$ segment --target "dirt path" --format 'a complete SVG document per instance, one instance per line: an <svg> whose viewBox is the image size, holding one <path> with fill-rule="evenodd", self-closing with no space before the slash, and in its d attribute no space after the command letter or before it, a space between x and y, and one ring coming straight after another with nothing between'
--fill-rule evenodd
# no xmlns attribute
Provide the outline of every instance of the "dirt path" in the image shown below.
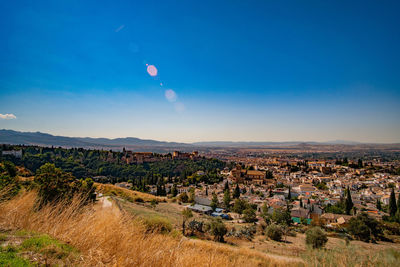
<svg viewBox="0 0 400 267"><path fill-rule="evenodd" d="M109 197L102 197L99 199L99 203L101 203L103 209L104 208L110 208L114 205L113 204L110 200Z"/></svg>

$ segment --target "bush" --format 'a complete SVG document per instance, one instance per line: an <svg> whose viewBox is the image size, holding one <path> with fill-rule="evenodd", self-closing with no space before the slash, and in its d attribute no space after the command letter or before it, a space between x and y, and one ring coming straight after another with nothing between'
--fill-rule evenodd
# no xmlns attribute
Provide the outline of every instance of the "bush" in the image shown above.
<svg viewBox="0 0 400 267"><path fill-rule="evenodd" d="M143 203L144 202L143 198L139 197L138 197L133 200L138 203Z"/></svg>
<svg viewBox="0 0 400 267"><path fill-rule="evenodd" d="M210 234L214 236L214 240L220 242L224 242L224 236L227 232L227 229L221 218L218 218L214 219L209 223L207 228L209 229Z"/></svg>
<svg viewBox="0 0 400 267"><path fill-rule="evenodd" d="M242 199L236 199L233 206L232 211L239 214L242 214L245 209L249 208L249 205L247 201Z"/></svg>
<svg viewBox="0 0 400 267"><path fill-rule="evenodd" d="M154 217L147 218L144 222L148 231L148 232L152 232L169 233L172 229L172 225L170 221L164 217L154 216Z"/></svg>
<svg viewBox="0 0 400 267"><path fill-rule="evenodd" d="M178 201L182 202L183 203L187 203L189 198L188 199L188 195L184 192L182 193L178 196Z"/></svg>
<svg viewBox="0 0 400 267"><path fill-rule="evenodd" d="M94 183L90 178L77 180L74 176L70 173L63 172L60 168L56 168L54 164L46 163L38 169L34 180L38 187L39 188L38 192L41 199L41 204L45 204L51 202L62 200L70 201L75 194L80 194L85 197L87 201L95 199L94 188Z"/></svg>
<svg viewBox="0 0 400 267"><path fill-rule="evenodd" d="M314 227L306 231L306 244L310 246L315 249L316 248L320 248L324 247L328 240L326 233L319 227Z"/></svg>
<svg viewBox="0 0 400 267"><path fill-rule="evenodd" d="M248 208L243 211L243 220L244 218L245 222L250 223L256 222L257 220L256 214L254 209L250 208Z"/></svg>
<svg viewBox="0 0 400 267"><path fill-rule="evenodd" d="M289 227L292 221L290 213L288 210L279 208L275 208L271 217L271 220L277 224L288 225Z"/></svg>
<svg viewBox="0 0 400 267"><path fill-rule="evenodd" d="M355 217L351 218L349 222L349 226L348 229L349 233L355 237L357 239L366 242L377 239L381 239L382 231L380 223L375 219L370 217L366 213L362 213Z"/></svg>
<svg viewBox="0 0 400 267"><path fill-rule="evenodd" d="M188 223L188 228L190 229L191 233L192 237L193 236L195 232L199 232L202 233L203 231L203 222L194 220L193 220Z"/></svg>
<svg viewBox="0 0 400 267"><path fill-rule="evenodd" d="M16 172L16 168L13 163L7 161L2 164L0 164L0 189L2 198L8 199L14 196L18 193L20 188L20 184L16 175L17 171Z"/></svg>
<svg viewBox="0 0 400 267"><path fill-rule="evenodd" d="M281 226L274 224L270 224L266 229L266 233L267 237L271 239L272 240L276 241L280 241L282 238L284 232Z"/></svg>

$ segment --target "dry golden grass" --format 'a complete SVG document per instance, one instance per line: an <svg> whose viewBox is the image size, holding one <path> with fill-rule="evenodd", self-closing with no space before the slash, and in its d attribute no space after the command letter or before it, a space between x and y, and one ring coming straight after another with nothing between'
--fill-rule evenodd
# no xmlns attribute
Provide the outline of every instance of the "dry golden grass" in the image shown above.
<svg viewBox="0 0 400 267"><path fill-rule="evenodd" d="M37 194L33 192L26 192L8 201L0 203L0 230L18 230L22 229L47 234L71 245L78 249L82 257L74 264L86 266L293 266L300 263L291 262L248 249L242 249L206 241L194 240L155 233L147 234L144 224L118 211L116 207L106 208L88 206L82 207L79 198L74 199L71 204L61 203L54 206L46 206L39 210L35 210Z"/></svg>
<svg viewBox="0 0 400 267"><path fill-rule="evenodd" d="M155 200L159 202L163 202L167 201L167 198L163 197L156 196L149 194L141 192L131 190L123 188L110 184L105 184L95 183L97 190L98 191L106 195L115 195L123 198L132 202L136 200L137 198L141 198L143 201L148 202L152 200Z"/></svg>

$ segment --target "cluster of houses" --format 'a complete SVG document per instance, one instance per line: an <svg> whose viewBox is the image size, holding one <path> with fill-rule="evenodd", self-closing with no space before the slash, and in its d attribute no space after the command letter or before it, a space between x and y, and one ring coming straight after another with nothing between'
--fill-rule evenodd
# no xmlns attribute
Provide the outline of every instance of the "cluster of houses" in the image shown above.
<svg viewBox="0 0 400 267"><path fill-rule="evenodd" d="M361 212L366 212L372 217L379 219L386 213L378 209L376 202L380 201L382 205L388 205L391 188L395 187L396 195L400 190L400 176L392 175L382 172L369 173L364 169L354 169L324 162L310 162L313 171L305 171L289 172L279 166L253 166L245 168L241 164L230 169L221 170L221 174L225 177L223 182L211 185L201 184L195 191L198 198L207 199L211 203L211 192L216 193L220 203L223 203L225 183L229 183L231 192L238 184L241 192L241 197L252 204L256 204L259 212L264 204L268 205L270 214L277 208L287 208L289 194L292 200L291 204L291 216L294 223L310 223L314 221L329 227L341 227L346 225L354 213ZM346 188L350 190L354 208L351 215L337 214L326 212L326 206L338 204L344 197ZM202 202L191 207L194 211L212 214L212 210L207 202ZM266 179L266 169L273 172L274 179ZM189 187L180 186L180 192L188 191ZM214 215L224 214L223 210L215 211Z"/></svg>

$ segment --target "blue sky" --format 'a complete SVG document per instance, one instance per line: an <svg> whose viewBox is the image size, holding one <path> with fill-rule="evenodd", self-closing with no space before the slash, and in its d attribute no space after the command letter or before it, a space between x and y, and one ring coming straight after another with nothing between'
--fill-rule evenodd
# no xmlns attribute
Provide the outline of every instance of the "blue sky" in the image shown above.
<svg viewBox="0 0 400 267"><path fill-rule="evenodd" d="M398 15L400 5L397 1L254 1L0 1L0 128L28 131L39 131L68 136L121 137L127 136L181 142L220 140L246 141L277 141L300 140L305 141L352 140L368 142L400 142L400 20ZM151 76L147 70L149 66L157 68L157 75Z"/></svg>

